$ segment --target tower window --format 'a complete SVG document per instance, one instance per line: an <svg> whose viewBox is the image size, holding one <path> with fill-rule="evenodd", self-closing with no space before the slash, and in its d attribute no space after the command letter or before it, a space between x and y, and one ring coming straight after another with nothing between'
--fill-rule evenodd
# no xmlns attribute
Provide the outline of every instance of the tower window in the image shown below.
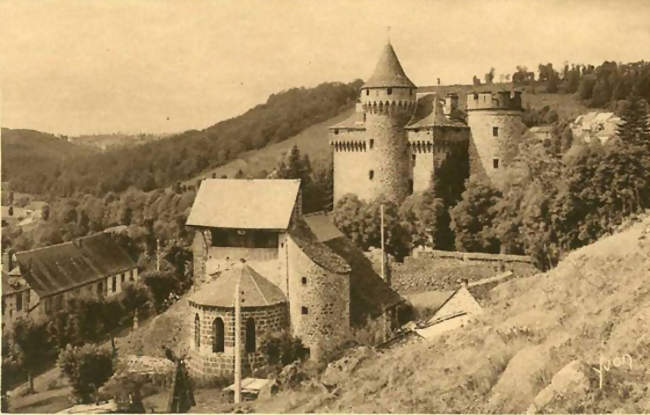
<svg viewBox="0 0 650 415"><path fill-rule="evenodd" d="M413 164L415 167L416 161L416 154L414 153L413 152L412 157Z"/></svg>
<svg viewBox="0 0 650 415"><path fill-rule="evenodd" d="M302 277L301 280L302 285L306 285L307 283L307 277Z"/></svg>
<svg viewBox="0 0 650 415"><path fill-rule="evenodd" d="M413 90L411 89L409 89L409 95L412 96Z"/></svg>
<svg viewBox="0 0 650 415"><path fill-rule="evenodd" d="M387 88L387 95L391 95L392 93L392 88Z"/></svg>
<svg viewBox="0 0 650 415"><path fill-rule="evenodd" d="M308 308L304 306L302 306L301 309L301 314L303 315L307 315L308 313Z"/></svg>
<svg viewBox="0 0 650 415"><path fill-rule="evenodd" d="M368 97L369 93L369 89L366 89L366 94Z"/></svg>
<svg viewBox="0 0 650 415"><path fill-rule="evenodd" d="M369 142L369 148L372 149L374 145L374 139L370 139Z"/></svg>
<svg viewBox="0 0 650 415"><path fill-rule="evenodd" d="M494 158L493 161L493 167L494 169L498 169L499 167L499 160L498 158Z"/></svg>
<svg viewBox="0 0 650 415"><path fill-rule="evenodd" d="M337 129L335 129L334 132L335 135L338 135L339 134L339 130Z"/></svg>
<svg viewBox="0 0 650 415"><path fill-rule="evenodd" d="M374 176L374 170L370 170L369 173L369 179L372 180L373 180Z"/></svg>
<svg viewBox="0 0 650 415"><path fill-rule="evenodd" d="M200 335L201 337L200 328L200 319L198 315L198 314L195 315L194 324L194 339L195 347L198 349L200 346Z"/></svg>
<svg viewBox="0 0 650 415"><path fill-rule="evenodd" d="M492 129L493 137L498 137L498 127L493 127Z"/></svg>

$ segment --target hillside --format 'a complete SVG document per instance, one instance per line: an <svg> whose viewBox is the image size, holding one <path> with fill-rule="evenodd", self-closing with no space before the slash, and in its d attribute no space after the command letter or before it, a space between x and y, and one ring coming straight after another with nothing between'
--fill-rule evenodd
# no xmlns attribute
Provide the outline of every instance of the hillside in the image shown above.
<svg viewBox="0 0 650 415"><path fill-rule="evenodd" d="M268 145L258 150L244 152L236 159L216 168L205 171L185 183L195 185L195 181L201 178L210 178L213 174L217 177L224 175L232 177L241 169L245 174L255 177L262 171L271 172L276 166L283 153L288 152L294 145L298 146L302 154L308 154L312 163L312 167L317 168L325 165L331 162L331 153L328 142L328 127L342 121L351 115L354 109L350 108L335 116L325 121L312 125L299 133L281 142Z"/></svg>
<svg viewBox="0 0 650 415"><path fill-rule="evenodd" d="M221 121L203 130L191 130L169 137L149 142L142 145L102 152L86 157L74 157L75 153L71 151L62 172L58 170L59 164L51 162L38 164L38 174L33 171L34 164L13 163L11 174L12 187L20 191L31 194L46 192L53 196L68 196L76 192L104 195L110 191L120 193L131 187L146 191L167 187L180 181L187 180L210 168L215 168L235 159L245 152L252 151L283 141L298 134L313 125L327 120L347 110L358 97L361 80L345 84L338 82L324 83L312 88L293 88L270 95L265 102L250 109L237 117ZM11 145L3 143L3 153L13 154L16 150ZM88 151L85 146L77 146Z"/></svg>
<svg viewBox="0 0 650 415"><path fill-rule="evenodd" d="M69 141L75 144L94 147L103 151L112 150L120 148L137 146L168 137L172 134L128 134L115 133L111 134L103 134L85 135L69 137Z"/></svg>
<svg viewBox="0 0 650 415"><path fill-rule="evenodd" d="M469 327L452 331L432 340L411 342L382 353L373 352L350 373L340 378L335 388L329 391L313 386L304 386L301 390L284 392L272 399L255 402L256 412L413 412L424 413L491 412L610 412L639 413L649 411L650 353L650 215L646 214L643 219L625 230L572 252L552 271L531 277L512 280L493 289L484 305L486 312ZM599 389L597 372L600 358L609 369L604 373L603 388Z"/></svg>

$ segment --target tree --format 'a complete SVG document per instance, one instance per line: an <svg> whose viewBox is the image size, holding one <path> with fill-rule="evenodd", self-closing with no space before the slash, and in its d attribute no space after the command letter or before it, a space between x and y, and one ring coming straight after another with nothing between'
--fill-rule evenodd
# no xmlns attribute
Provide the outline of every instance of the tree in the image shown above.
<svg viewBox="0 0 650 415"><path fill-rule="evenodd" d="M68 346L60 352L57 363L61 371L68 379L73 389L73 393L81 403L90 403L92 394L112 376L113 372L112 352L108 349L93 345L86 345L81 347L76 347Z"/></svg>
<svg viewBox="0 0 650 415"><path fill-rule="evenodd" d="M463 193L461 201L451 209L451 228L454 232L456 249L471 252L490 252L495 253L499 252L499 242L494 233L492 227L497 213L495 206L501 196L500 192L488 184L477 179L470 178L467 182L466 189Z"/></svg>
<svg viewBox="0 0 650 415"><path fill-rule="evenodd" d="M16 344L20 349L25 359L23 359L28 378L29 392L34 392L33 376L34 372L48 355L43 350L49 350L49 343L45 325L36 323L31 320L25 319L18 319L14 326L14 339Z"/></svg>
<svg viewBox="0 0 650 415"><path fill-rule="evenodd" d="M495 73L495 68L491 67L493 68L490 68L489 72L484 75L485 84L492 84L494 79Z"/></svg>
<svg viewBox="0 0 650 415"><path fill-rule="evenodd" d="M424 246L439 249L448 249L453 247L453 237L449 229L449 218L448 211L442 199L435 197L432 191L419 192L408 197L401 205L399 212L401 223L406 232L410 235L412 248L419 246Z"/></svg>

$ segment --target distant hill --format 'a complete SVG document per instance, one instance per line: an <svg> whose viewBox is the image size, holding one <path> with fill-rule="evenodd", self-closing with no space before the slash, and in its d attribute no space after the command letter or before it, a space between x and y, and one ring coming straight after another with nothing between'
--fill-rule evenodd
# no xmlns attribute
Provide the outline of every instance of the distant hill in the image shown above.
<svg viewBox="0 0 650 415"><path fill-rule="evenodd" d="M255 106L241 115L218 123L203 130L193 130L133 147L124 148L103 152L94 152L85 146L75 146L66 142L70 151L63 171L56 163L16 164L12 166L11 185L16 190L34 194L47 193L58 196L69 196L76 192L99 194L111 192L122 192L131 187L146 191L169 186L177 182L187 180L208 169L218 167L237 159L244 153L282 142L315 124L321 123L347 110L357 100L362 82L358 80L347 84L338 82L324 83L312 88L294 88L269 96L265 103ZM11 144L3 145L3 153L14 154L13 140ZM75 157L79 149L90 152L90 157ZM38 166L38 174L34 170L34 166Z"/></svg>
<svg viewBox="0 0 650 415"><path fill-rule="evenodd" d="M74 144L90 146L97 148L103 151L113 150L126 147L130 147L144 144L171 136L171 134L128 134L115 133L111 134L104 134L84 135L69 137L68 141Z"/></svg>
<svg viewBox="0 0 650 415"><path fill-rule="evenodd" d="M2 180L11 182L12 189L19 189L35 182L44 181L46 173L53 179L57 178L70 160L87 157L97 153L96 149L69 143L66 139L54 135L33 130L2 128L0 133L2 166Z"/></svg>

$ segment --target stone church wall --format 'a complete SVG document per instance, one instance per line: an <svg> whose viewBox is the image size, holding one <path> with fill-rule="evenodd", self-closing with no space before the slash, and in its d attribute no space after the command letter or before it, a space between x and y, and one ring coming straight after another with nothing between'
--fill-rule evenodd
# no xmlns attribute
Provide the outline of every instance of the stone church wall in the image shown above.
<svg viewBox="0 0 650 415"><path fill-rule="evenodd" d="M221 307L203 306L190 302L193 312L187 322L191 328L191 348L189 352L188 367L193 376L202 379L208 379L217 376L230 376L234 375L235 349L235 322L234 309ZM245 376L251 373L254 368L258 367L264 363L260 347L262 340L266 335L279 332L289 328L287 304L283 303L266 307L242 308L241 322L242 374ZM213 323L216 318L222 318L224 325L224 352L212 352L214 338L213 331ZM250 317L255 321L256 341L256 353L245 353L246 329L246 322ZM194 319L197 314L200 319L200 347L196 347L194 335Z"/></svg>
<svg viewBox="0 0 650 415"><path fill-rule="evenodd" d="M350 320L350 293L349 275L342 275L329 272L311 260L290 237L289 240L289 282L290 318L293 334L301 338L304 345L310 349L310 355L312 359L317 360L321 358L323 351L331 350L338 344L344 342L349 334Z"/></svg>

